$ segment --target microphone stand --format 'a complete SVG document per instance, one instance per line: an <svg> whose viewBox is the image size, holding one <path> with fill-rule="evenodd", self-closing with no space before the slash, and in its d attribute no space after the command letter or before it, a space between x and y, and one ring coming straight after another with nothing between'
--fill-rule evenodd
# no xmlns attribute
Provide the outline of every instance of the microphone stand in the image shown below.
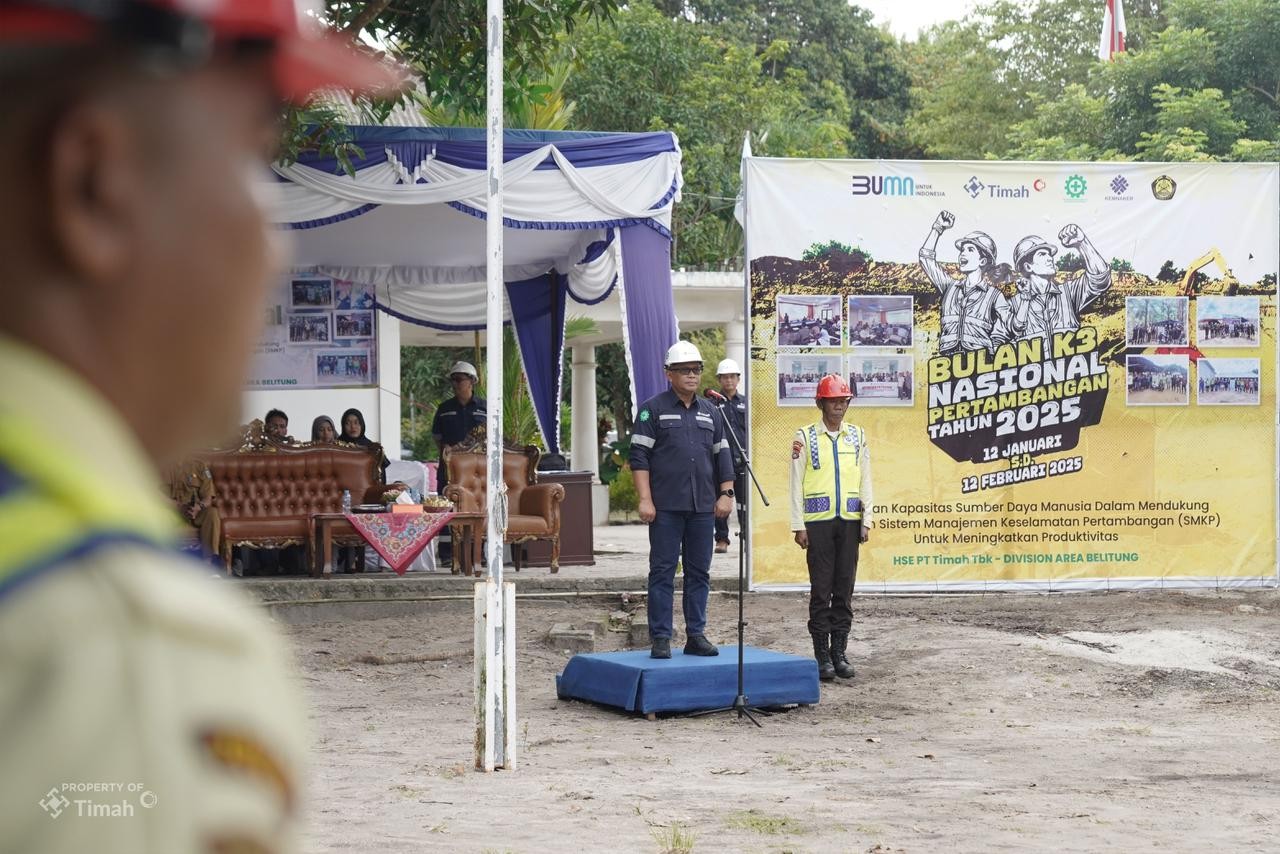
<svg viewBox="0 0 1280 854"><path fill-rule="evenodd" d="M737 693L732 704L726 707L695 712L691 717L733 711L741 718L745 717L758 727L763 726L752 712L764 715L770 714L766 710L749 705L744 689L744 632L747 624L744 619L745 555L747 507L745 495L735 495L739 520L738 597ZM757 479L748 457L725 412L724 405L729 400L721 395L716 406L732 446L761 499L764 506L769 506L769 501Z"/></svg>

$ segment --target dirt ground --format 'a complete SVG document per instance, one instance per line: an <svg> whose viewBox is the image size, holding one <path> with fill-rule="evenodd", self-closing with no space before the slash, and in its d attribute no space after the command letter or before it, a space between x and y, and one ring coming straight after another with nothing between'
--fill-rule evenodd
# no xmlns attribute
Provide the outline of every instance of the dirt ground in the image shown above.
<svg viewBox="0 0 1280 854"><path fill-rule="evenodd" d="M1189 399L1186 390L1158 390L1150 389L1134 390L1130 389L1127 393L1126 401L1127 405L1157 405L1166 404L1187 405Z"/></svg>
<svg viewBox="0 0 1280 854"><path fill-rule="evenodd" d="M1223 391L1199 391L1196 402L1201 405L1211 404L1216 405L1256 405L1260 403L1259 395L1245 392Z"/></svg>
<svg viewBox="0 0 1280 854"><path fill-rule="evenodd" d="M729 716L644 718L556 697L554 678L569 657L544 641L551 624L603 617L620 606L617 600L518 601L520 769L485 775L472 770L471 604L464 602L427 603L419 616L291 627L313 709L314 755L307 850L311 852L608 852L1276 851L1280 832L1280 592L1091 594L858 599L851 653L859 674L852 682L823 683L821 703L767 717L762 730ZM754 594L748 598L748 642L782 652L809 654L802 594ZM709 635L727 644L736 632L736 599L713 593ZM412 654L446 659L391 665L359 663L365 655ZM621 648L626 635L610 632L597 648Z"/></svg>

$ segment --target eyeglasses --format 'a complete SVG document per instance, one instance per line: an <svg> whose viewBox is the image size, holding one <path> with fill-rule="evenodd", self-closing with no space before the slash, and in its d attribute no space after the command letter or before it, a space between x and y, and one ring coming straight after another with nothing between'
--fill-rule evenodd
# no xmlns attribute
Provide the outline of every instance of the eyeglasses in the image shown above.
<svg viewBox="0 0 1280 854"><path fill-rule="evenodd" d="M677 375L692 376L703 374L703 366L693 366L691 367L671 367L667 369L672 373Z"/></svg>

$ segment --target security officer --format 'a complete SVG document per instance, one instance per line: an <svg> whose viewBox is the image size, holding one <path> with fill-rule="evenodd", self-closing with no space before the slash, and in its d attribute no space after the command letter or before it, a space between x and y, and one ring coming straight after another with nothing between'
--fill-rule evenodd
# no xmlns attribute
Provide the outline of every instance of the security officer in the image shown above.
<svg viewBox="0 0 1280 854"><path fill-rule="evenodd" d="M720 362L717 368L717 378L721 393L726 400L720 405L742 449L746 451L748 414L746 398L737 393L741 377L741 369L735 360L727 358ZM745 509L747 497L744 460L735 446L732 438L725 436L729 440L735 471L734 491L739 510L738 515L740 534L745 528ZM727 553L730 542L727 518L715 520L715 553Z"/></svg>
<svg viewBox="0 0 1280 854"><path fill-rule="evenodd" d="M854 586L860 544L869 540L872 499L871 457L864 429L842 422L852 395L844 378L829 374L820 380L815 401L821 412L821 419L798 430L793 438L791 476L791 525L796 543L806 552L811 587L808 624L821 679L852 678L855 673L847 658L847 644L852 622L851 598Z"/></svg>
<svg viewBox="0 0 1280 854"><path fill-rule="evenodd" d="M7 201L0 208L0 365L0 723L0 849L16 852L194 852L296 850L306 720L284 640L258 608L176 552L176 514L158 489L159 472L234 425L263 302L282 260L256 186L272 155L286 98L301 102L316 88L391 81L385 69L335 37L304 30L292 3L245 0L183 4L168 0L5 0L0 7L0 174Z"/></svg>
<svg viewBox="0 0 1280 854"><path fill-rule="evenodd" d="M487 421L487 405L485 400L474 395L475 386L478 381L478 373L473 365L464 361L456 361L449 370L449 378L454 390L454 396L440 404L435 414L432 425L432 434L440 453L440 464L437 470L436 492L442 495L448 483L448 472L444 462L443 451L446 446L460 443L467 438L476 426L485 426ZM452 560L452 541L441 536L437 547L439 559L446 563Z"/></svg>
<svg viewBox="0 0 1280 854"><path fill-rule="evenodd" d="M462 442L476 426L485 426L487 417L486 401L473 395L478 378L476 368L468 362L458 360L449 369L449 378L454 390L454 396L440 404L435 414L432 425L432 435L442 452L445 446Z"/></svg>
<svg viewBox="0 0 1280 854"><path fill-rule="evenodd" d="M664 360L670 389L642 403L633 432L629 460L639 501L639 516L649 527L650 552L648 594L648 619L653 658L671 658L670 642L673 631L674 576L680 561L684 569L683 608L686 630L685 654L715 656L720 651L704 636L710 580L709 573L713 542L713 518L726 519L734 503L732 459L722 426L711 404L697 396L703 366L700 352L694 344L680 340L670 347Z"/></svg>

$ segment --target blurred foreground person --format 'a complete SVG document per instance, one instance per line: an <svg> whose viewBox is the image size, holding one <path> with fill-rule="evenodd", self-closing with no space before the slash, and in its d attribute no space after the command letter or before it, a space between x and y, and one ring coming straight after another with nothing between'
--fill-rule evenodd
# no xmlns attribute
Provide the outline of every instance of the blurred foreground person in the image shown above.
<svg viewBox="0 0 1280 854"><path fill-rule="evenodd" d="M157 490L158 472L198 444L222 437L235 424L242 384L270 278L282 260L253 186L272 156L282 104L325 85L370 86L392 82L381 65L302 27L294 4L275 0L54 0L0 2L0 178L6 190L0 217L0 514L0 852L281 852L295 850L304 718L284 643L261 613L173 550L176 517Z"/></svg>

